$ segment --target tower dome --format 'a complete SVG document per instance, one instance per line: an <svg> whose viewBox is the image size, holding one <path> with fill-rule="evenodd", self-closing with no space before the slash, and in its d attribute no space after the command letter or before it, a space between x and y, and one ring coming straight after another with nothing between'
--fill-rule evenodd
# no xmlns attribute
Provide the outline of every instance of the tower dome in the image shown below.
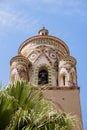
<svg viewBox="0 0 87 130"><path fill-rule="evenodd" d="M75 67L76 63L74 59L75 58L70 57L70 54L69 49L65 42L64 42L60 39L54 36L48 35L49 34L48 30L44 27L40 30L39 31L37 36L35 36L31 37L25 41L21 44L18 50L18 55L22 55L21 59L23 59L21 63L19 61L20 66L23 66L24 62L24 57L29 60L29 63L31 63L28 69L28 77L30 77L28 81L35 84L36 85L41 85L48 84L50 86L56 86L65 87L67 85L69 87L70 84L67 84L62 85L60 82L62 70L64 69L64 65L65 66L67 70L67 66L70 66L70 70L72 67L74 70L74 74L72 75L76 75ZM72 85L74 86L76 82L74 83L73 84L74 80L73 80ZM14 71L11 71L11 75L13 74L12 72ZM15 62L16 63L18 64L17 60ZM14 64L11 64L11 68L13 65ZM16 57L16 59L20 58L18 57ZM71 69L70 72L66 72L69 73L71 73ZM67 71L66 69L64 72L65 75L65 71ZM59 78L60 75L60 80ZM62 68L61 66L62 64ZM68 75L70 74L66 74ZM72 78L74 79L76 78ZM11 61L12 63L12 60Z"/></svg>

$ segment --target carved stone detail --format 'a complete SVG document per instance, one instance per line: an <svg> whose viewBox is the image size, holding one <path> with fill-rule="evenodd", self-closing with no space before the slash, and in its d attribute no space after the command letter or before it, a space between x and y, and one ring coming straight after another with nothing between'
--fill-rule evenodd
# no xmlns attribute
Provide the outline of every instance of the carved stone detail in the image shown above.
<svg viewBox="0 0 87 130"><path fill-rule="evenodd" d="M23 56L19 55L17 56L12 58L10 63L11 67L10 72L10 82L14 82L16 80L24 80L28 81L29 78L28 73L28 67L29 63L28 59Z"/></svg>
<svg viewBox="0 0 87 130"><path fill-rule="evenodd" d="M71 58L69 50L66 44L61 40L60 39L53 36L45 35L47 31L46 29L41 29L39 33L42 35L35 36L30 38L24 42L23 42L19 48L18 52L18 56L12 58L10 63L11 65L10 73L10 77L11 81L22 79L28 81L32 82L33 83L34 81L36 85L39 82L37 81L38 77L39 69L37 72L36 70L40 65L44 65L44 67L49 66L48 69L50 68L50 72L49 70L41 70L43 71L41 72L46 71L48 72L48 76L49 80L47 81L50 81L52 86L62 86L60 87L68 86L66 87L72 86L76 86L77 84L76 64L76 60L72 57ZM44 31L44 36L43 34Z"/></svg>
<svg viewBox="0 0 87 130"><path fill-rule="evenodd" d="M65 59L62 59L59 64L59 86L77 86L77 80L76 69L75 64L76 66L76 60L72 57L71 58L70 56L66 58L65 56Z"/></svg>

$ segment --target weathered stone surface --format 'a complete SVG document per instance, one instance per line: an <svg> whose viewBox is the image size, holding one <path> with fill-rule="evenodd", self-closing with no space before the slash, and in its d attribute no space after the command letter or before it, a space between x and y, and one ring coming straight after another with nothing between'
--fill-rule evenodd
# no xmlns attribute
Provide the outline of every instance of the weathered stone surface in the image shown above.
<svg viewBox="0 0 87 130"><path fill-rule="evenodd" d="M76 115L82 126L81 108L80 106L79 89L77 81L76 62L75 58L71 56L70 55L69 49L68 47L63 41L56 37L48 35L49 33L47 29L44 28L39 31L37 36L32 37L23 42L20 46L18 50L18 55L12 58L10 62L10 67L11 65L10 72L10 82L14 82L16 80L25 80L34 84L38 87L42 87L40 86L43 85L47 86L43 93L44 97L49 100L54 104L54 109L55 109L67 112L67 113L71 113L72 115ZM81 130L83 130L82 127Z"/></svg>

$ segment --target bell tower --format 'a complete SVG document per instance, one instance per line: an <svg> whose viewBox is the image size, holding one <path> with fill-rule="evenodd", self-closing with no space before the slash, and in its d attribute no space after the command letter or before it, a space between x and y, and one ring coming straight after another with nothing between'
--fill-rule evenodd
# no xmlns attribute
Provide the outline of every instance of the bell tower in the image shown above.
<svg viewBox="0 0 87 130"><path fill-rule="evenodd" d="M23 42L20 46L18 50L18 55L12 58L10 62L10 82L14 82L16 80L21 80L19 79L25 80L34 84L38 87L40 87L44 85L48 87L43 92L44 97L51 101L54 105L54 109L61 110L59 111L64 111L73 115L76 115L81 125L82 125L82 120L80 102L80 96L79 98L80 88L78 87L77 78L76 63L76 59L70 55L70 52L68 47L65 42L58 38L54 36L49 35L49 34L48 30L43 27L38 33L38 35L31 37ZM82 126L80 129L83 130Z"/></svg>

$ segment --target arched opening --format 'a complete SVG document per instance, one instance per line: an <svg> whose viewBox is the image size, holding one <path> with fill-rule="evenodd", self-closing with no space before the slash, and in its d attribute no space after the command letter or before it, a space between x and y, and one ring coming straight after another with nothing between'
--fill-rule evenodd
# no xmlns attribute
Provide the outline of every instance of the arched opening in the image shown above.
<svg viewBox="0 0 87 130"><path fill-rule="evenodd" d="M73 73L72 71L71 76L72 84L75 85L76 85L76 79L74 71Z"/></svg>
<svg viewBox="0 0 87 130"><path fill-rule="evenodd" d="M66 86L67 75L65 73L61 73L59 77L59 86Z"/></svg>
<svg viewBox="0 0 87 130"><path fill-rule="evenodd" d="M63 84L65 87L65 75L63 75Z"/></svg>
<svg viewBox="0 0 87 130"><path fill-rule="evenodd" d="M74 80L74 76L72 72L71 74L71 80L73 83Z"/></svg>
<svg viewBox="0 0 87 130"><path fill-rule="evenodd" d="M48 84L48 71L44 69L41 69L38 74L38 85L41 85Z"/></svg>
<svg viewBox="0 0 87 130"><path fill-rule="evenodd" d="M71 82L73 86L77 85L77 81L76 72L74 68L72 68L71 71L70 75L71 77Z"/></svg>

